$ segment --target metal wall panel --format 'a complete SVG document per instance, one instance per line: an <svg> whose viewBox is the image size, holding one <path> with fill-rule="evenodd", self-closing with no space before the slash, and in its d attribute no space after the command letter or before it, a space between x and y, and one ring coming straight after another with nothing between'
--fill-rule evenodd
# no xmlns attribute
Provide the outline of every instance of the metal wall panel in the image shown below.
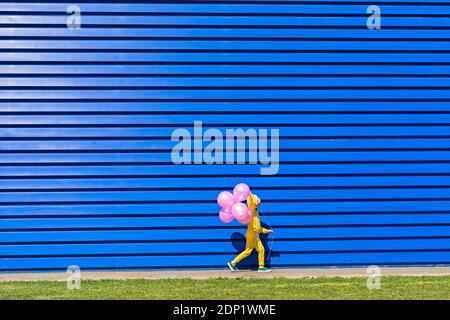
<svg viewBox="0 0 450 320"><path fill-rule="evenodd" d="M381 30L367 29L367 1L233 0L181 1L108 1L77 1L81 11L81 29L67 29L69 1L35 1L0 4L0 271L61 271L74 264L85 270L204 268L221 268L244 246L245 227L235 222L226 225L218 221L216 195L244 180L262 199L262 220L276 230L273 243L263 235L265 246L273 248L267 263L275 267L326 267L426 265L450 265L450 1L377 1L381 11ZM193 129L194 121L203 121L203 128L280 128L280 170L276 176L261 176L259 164L217 165L173 165L171 133L177 128ZM257 262L254 256L246 264Z"/></svg>

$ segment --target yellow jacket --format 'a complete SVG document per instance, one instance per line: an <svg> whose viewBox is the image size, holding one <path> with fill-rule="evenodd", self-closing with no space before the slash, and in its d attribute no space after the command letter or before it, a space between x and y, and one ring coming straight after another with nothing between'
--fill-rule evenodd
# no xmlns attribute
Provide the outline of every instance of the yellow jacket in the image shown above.
<svg viewBox="0 0 450 320"><path fill-rule="evenodd" d="M261 226L260 218L257 209L261 201L260 200L258 196L251 194L250 195L247 199L247 204L252 213L252 218L248 225L247 232L247 236L257 235L260 233L269 233L269 231Z"/></svg>

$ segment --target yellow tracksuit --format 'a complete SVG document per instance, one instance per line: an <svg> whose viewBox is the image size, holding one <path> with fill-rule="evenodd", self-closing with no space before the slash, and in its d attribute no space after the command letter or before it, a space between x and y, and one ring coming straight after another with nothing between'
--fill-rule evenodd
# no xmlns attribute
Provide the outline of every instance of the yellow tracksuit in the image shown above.
<svg viewBox="0 0 450 320"><path fill-rule="evenodd" d="M248 197L247 202L248 206L252 213L252 218L248 226L246 234L246 249L236 257L232 262L236 264L242 260L247 257L252 253L253 249L256 249L258 253L258 259L259 267L264 267L264 254L265 252L264 247L259 237L259 233L270 233L267 229L261 227L259 215L257 209L260 203L260 199L255 195L252 194Z"/></svg>

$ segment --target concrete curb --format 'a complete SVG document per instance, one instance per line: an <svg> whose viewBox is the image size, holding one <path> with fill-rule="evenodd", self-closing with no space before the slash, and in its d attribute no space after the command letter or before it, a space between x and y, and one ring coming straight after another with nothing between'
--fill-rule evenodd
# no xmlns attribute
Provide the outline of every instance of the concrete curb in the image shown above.
<svg viewBox="0 0 450 320"><path fill-rule="evenodd" d="M293 278L341 277L368 277L367 269L363 268L335 268L333 269L278 269L268 273L259 273L255 271L242 271L235 273L228 270L203 270L151 271L129 272L82 272L81 276L83 280L100 280L113 279L117 280L134 279L146 279L150 280L163 279L176 279L185 278L200 279L223 278L274 278L278 277ZM381 268L381 276L439 276L450 275L450 267L402 267L400 268ZM56 272L54 273L16 273L0 274L0 281L66 281L69 275L64 272Z"/></svg>

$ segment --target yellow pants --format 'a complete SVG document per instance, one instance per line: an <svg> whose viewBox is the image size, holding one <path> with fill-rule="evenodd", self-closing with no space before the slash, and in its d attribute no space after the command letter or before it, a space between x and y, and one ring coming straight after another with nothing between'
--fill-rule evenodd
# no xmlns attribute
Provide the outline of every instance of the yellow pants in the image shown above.
<svg viewBox="0 0 450 320"><path fill-rule="evenodd" d="M252 253L253 249L256 249L258 253L258 261L259 267L264 267L264 258L265 250L263 245L260 239L258 234L254 234L248 235L247 233L246 240L246 249L237 256L234 260L235 263L239 263L242 260L247 257Z"/></svg>

